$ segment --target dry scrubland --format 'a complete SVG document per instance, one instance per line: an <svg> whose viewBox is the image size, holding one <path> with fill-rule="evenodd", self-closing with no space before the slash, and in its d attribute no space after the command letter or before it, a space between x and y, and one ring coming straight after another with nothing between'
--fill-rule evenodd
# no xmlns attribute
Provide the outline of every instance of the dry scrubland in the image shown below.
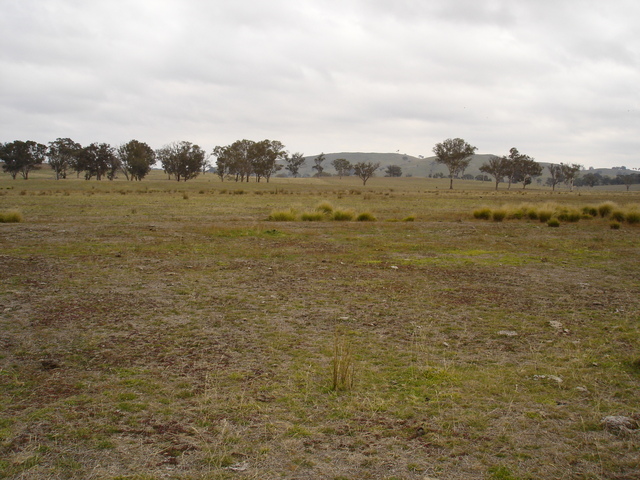
<svg viewBox="0 0 640 480"><path fill-rule="evenodd" d="M639 193L609 192L492 191L492 185L458 181L450 193L447 180L373 178L365 188L355 179L275 179L269 184L222 182L210 175L180 185L157 174L141 183L35 179L23 182L0 175L0 211L18 210L23 221L0 224L0 478L25 479L528 479L640 479L639 431L610 432L600 424L605 415L639 415L640 355L638 344L640 226L623 220L612 230L610 217L586 215L552 229L538 219L508 214L524 207L580 211L610 201L625 214L638 210ZM312 212L321 204L375 217L376 221L302 221L296 216ZM484 208L507 211L501 222L474 218L473 211ZM267 221L272 212L293 210L296 221Z"/></svg>

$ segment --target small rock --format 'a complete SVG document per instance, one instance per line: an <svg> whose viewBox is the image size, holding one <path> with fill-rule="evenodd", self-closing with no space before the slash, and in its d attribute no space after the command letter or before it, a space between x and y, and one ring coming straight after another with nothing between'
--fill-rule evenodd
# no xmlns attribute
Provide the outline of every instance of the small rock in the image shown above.
<svg viewBox="0 0 640 480"><path fill-rule="evenodd" d="M519 334L515 331L502 330L498 332L498 335L503 336L510 337L514 337L518 335Z"/></svg>
<svg viewBox="0 0 640 480"><path fill-rule="evenodd" d="M393 265L389 268L397 270L399 267L394 265Z"/></svg>
<svg viewBox="0 0 640 480"><path fill-rule="evenodd" d="M555 321L549 321L549 326L555 329L559 330L563 329L563 325L561 322Z"/></svg>
<svg viewBox="0 0 640 480"><path fill-rule="evenodd" d="M246 471L249 467L248 463L245 461L226 467L230 470L239 472L244 471Z"/></svg>
<svg viewBox="0 0 640 480"><path fill-rule="evenodd" d="M548 375L547 378L554 381L559 384L563 383L562 377L561 379L560 377L553 375Z"/></svg>
<svg viewBox="0 0 640 480"><path fill-rule="evenodd" d="M615 434L620 434L631 433L631 431L639 428L638 422L632 418L623 416L608 416L603 418L601 422L604 428L608 431Z"/></svg>

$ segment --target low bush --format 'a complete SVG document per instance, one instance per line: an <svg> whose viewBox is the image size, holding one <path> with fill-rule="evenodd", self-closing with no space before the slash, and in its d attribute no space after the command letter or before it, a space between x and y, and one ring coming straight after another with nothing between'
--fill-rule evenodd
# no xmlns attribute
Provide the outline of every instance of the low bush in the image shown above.
<svg viewBox="0 0 640 480"><path fill-rule="evenodd" d="M610 224L610 228L616 230L620 229L621 225L618 221L612 221Z"/></svg>
<svg viewBox="0 0 640 480"><path fill-rule="evenodd" d="M636 211L631 211L626 214L625 219L627 223L632 224L636 224L640 223L640 212Z"/></svg>
<svg viewBox="0 0 640 480"><path fill-rule="evenodd" d="M406 217L401 221L406 222L414 222L415 220L415 216L411 215Z"/></svg>
<svg viewBox="0 0 640 480"><path fill-rule="evenodd" d="M598 209L592 206L586 206L582 209L582 213L585 215L588 215L592 217L594 217L598 216Z"/></svg>
<svg viewBox="0 0 640 480"><path fill-rule="evenodd" d="M359 214L356 218L357 221L376 221L376 217L372 214L369 212L364 212Z"/></svg>
<svg viewBox="0 0 640 480"><path fill-rule="evenodd" d="M547 221L547 224L549 227L556 228L560 226L560 223L558 219L556 218L552 218Z"/></svg>
<svg viewBox="0 0 640 480"><path fill-rule="evenodd" d="M501 222L505 219L507 215L507 211L504 209L497 209L492 212L492 217L493 221L500 222Z"/></svg>
<svg viewBox="0 0 640 480"><path fill-rule="evenodd" d="M611 219L618 222L623 222L625 219L625 214L623 211L619 210L613 210L610 215Z"/></svg>
<svg viewBox="0 0 640 480"><path fill-rule="evenodd" d="M600 216L604 218L610 215L616 206L615 203L611 202L605 202L601 204L600 204L597 209Z"/></svg>
<svg viewBox="0 0 640 480"><path fill-rule="evenodd" d="M350 221L354 219L355 215L353 211L347 210L342 210L338 209L333 212L333 213L331 218L335 221Z"/></svg>
<svg viewBox="0 0 640 480"><path fill-rule="evenodd" d="M322 202L316 206L316 210L317 210L326 214L330 214L334 212L334 208L332 204L326 201Z"/></svg>
<svg viewBox="0 0 640 480"><path fill-rule="evenodd" d="M301 220L304 221L321 221L325 219L326 217L324 213L320 212L303 212L301 216Z"/></svg>
<svg viewBox="0 0 640 480"><path fill-rule="evenodd" d="M473 214L474 218L479 219L489 220L491 217L491 209L484 207L486 208L482 208L475 210L474 210Z"/></svg>
<svg viewBox="0 0 640 480"><path fill-rule="evenodd" d="M580 220L581 216L580 212L579 212L575 210L571 210L563 209L557 215L558 220L564 222L577 222Z"/></svg>
<svg viewBox="0 0 640 480"><path fill-rule="evenodd" d="M276 210L272 211L267 220L274 221L296 221L296 212L291 209L286 210Z"/></svg>
<svg viewBox="0 0 640 480"><path fill-rule="evenodd" d="M541 223L545 223L549 221L553 215L553 212L549 210L541 210L539 211L538 212L538 218Z"/></svg>
<svg viewBox="0 0 640 480"><path fill-rule="evenodd" d="M21 212L17 210L8 210L0 212L0 223L18 223L23 222L24 218Z"/></svg>

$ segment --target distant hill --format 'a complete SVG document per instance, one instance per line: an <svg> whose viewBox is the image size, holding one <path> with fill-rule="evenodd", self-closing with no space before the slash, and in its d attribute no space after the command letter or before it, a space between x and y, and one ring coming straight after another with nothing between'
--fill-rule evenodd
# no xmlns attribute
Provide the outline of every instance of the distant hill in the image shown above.
<svg viewBox="0 0 640 480"><path fill-rule="evenodd" d="M335 170L330 163L337 158L344 158L354 164L358 162L367 162L380 163L380 168L377 173L378 176L383 176L387 166L396 165L401 167L403 176L429 177L441 173L448 177L448 170L446 166L439 164L435 161L435 156L422 158L398 153L374 153L352 152L341 152L339 153L325 153L325 161L321 164L324 168L324 173L335 174ZM472 157L469 167L465 170L465 174L469 174L475 176L481 174L480 167L491 158L493 154L477 154ZM624 175L635 172L634 170L619 168L596 168L581 172L599 173L603 176L615 177L620 174ZM300 170L301 176L312 176L317 172L312 169L316 155L306 156L306 163ZM546 179L549 175L547 168L550 162L538 162L544 167L541 179Z"/></svg>

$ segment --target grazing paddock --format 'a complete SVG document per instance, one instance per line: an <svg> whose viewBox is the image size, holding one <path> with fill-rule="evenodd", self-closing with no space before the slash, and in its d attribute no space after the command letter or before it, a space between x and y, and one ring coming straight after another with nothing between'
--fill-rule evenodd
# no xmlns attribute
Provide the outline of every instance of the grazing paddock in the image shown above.
<svg viewBox="0 0 640 480"><path fill-rule="evenodd" d="M170 181L157 172L143 182L55 180L38 171L27 182L0 175L0 211L20 211L21 221L0 224L0 478L15 479L496 479L640 479L640 395L640 225L632 220L640 202L640 193L598 190L556 191L532 187L494 192L492 182L455 181L456 190L448 191L448 179L372 178L364 188L358 178L273 179L267 184L224 182L209 174L186 183ZM627 417L625 428L610 428L604 417ZM271 212L293 212L293 217L269 220ZM333 220L336 211L353 213L351 219ZM613 212L622 212L617 230L611 228ZM505 212L497 222L485 210ZM558 229L546 226L550 218L558 219ZM543 223L540 211L551 212Z"/></svg>

